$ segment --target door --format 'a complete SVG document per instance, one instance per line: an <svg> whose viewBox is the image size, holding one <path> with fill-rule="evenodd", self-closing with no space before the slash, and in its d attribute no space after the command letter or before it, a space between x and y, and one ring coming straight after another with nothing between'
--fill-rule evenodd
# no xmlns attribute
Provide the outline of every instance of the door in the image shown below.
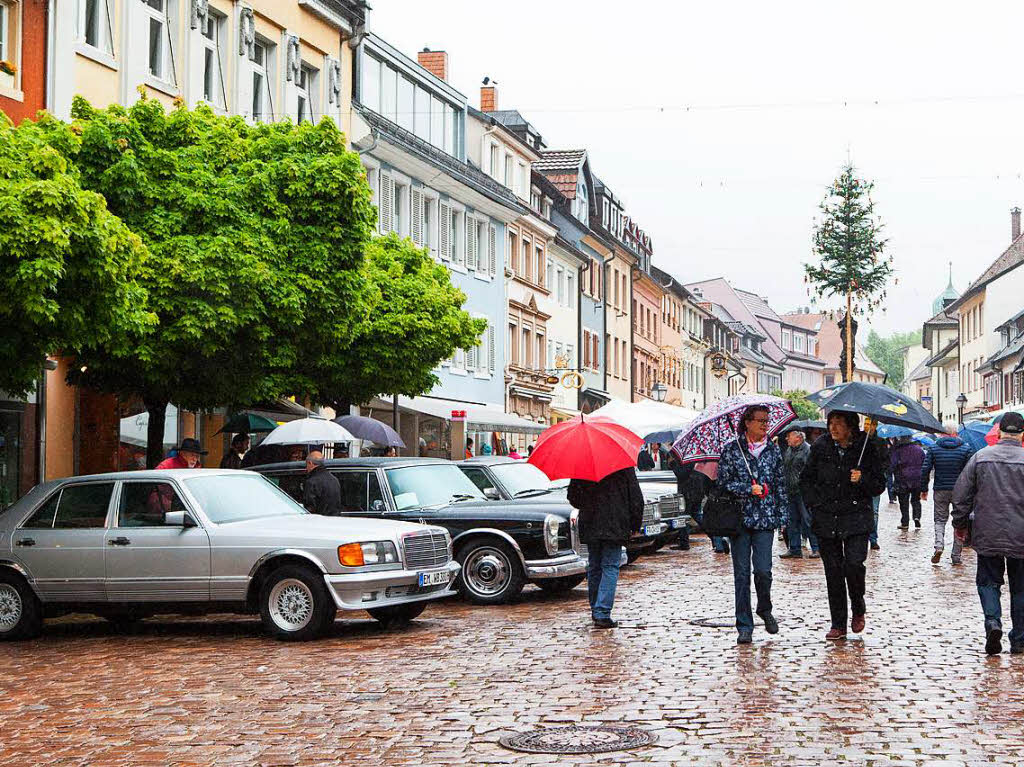
<svg viewBox="0 0 1024 767"><path fill-rule="evenodd" d="M346 515L371 516L378 516L384 513L387 509L376 471L367 469L365 470L344 470L332 472L339 482L341 494L341 503L342 513Z"/></svg>
<svg viewBox="0 0 1024 767"><path fill-rule="evenodd" d="M106 523L115 482L90 482L65 485L53 495L15 531L13 538L13 552L27 567L43 600L49 602L99 602L107 599L104 588Z"/></svg>
<svg viewBox="0 0 1024 767"><path fill-rule="evenodd" d="M175 602L208 601L210 597L210 544L207 532L201 527L188 528L164 525L164 513L174 511L188 511L173 483L157 481L123 481L121 485L114 519L106 537L106 591L110 602Z"/></svg>

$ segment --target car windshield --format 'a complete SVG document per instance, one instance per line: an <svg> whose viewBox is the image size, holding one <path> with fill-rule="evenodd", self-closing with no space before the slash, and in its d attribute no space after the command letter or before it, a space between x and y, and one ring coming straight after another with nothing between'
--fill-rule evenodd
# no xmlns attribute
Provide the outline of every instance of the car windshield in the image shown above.
<svg viewBox="0 0 1024 767"><path fill-rule="evenodd" d="M472 481L454 464L430 464L387 470L386 476L398 510L442 505L467 500L483 500L484 496Z"/></svg>
<svg viewBox="0 0 1024 767"><path fill-rule="evenodd" d="M187 488L196 499L209 520L214 523L228 523L272 516L306 514L305 510L289 496L262 476L238 473L228 475L222 474L190 478L185 481Z"/></svg>
<svg viewBox="0 0 1024 767"><path fill-rule="evenodd" d="M542 471L532 464L522 462L493 464L490 469L501 484L512 497L520 497L525 495L546 493L557 487Z"/></svg>

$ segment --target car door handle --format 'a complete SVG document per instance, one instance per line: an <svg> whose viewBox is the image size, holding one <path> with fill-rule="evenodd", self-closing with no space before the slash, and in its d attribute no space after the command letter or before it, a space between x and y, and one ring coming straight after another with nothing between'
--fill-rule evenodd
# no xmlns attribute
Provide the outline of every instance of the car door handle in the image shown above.
<svg viewBox="0 0 1024 767"><path fill-rule="evenodd" d="M125 546L130 545L131 541L125 537L116 537L118 538L113 538L108 541L108 545L115 546Z"/></svg>
<svg viewBox="0 0 1024 767"><path fill-rule="evenodd" d="M26 538L24 539L20 539L16 541L15 545L18 546L30 547L35 545L36 542L31 538Z"/></svg>

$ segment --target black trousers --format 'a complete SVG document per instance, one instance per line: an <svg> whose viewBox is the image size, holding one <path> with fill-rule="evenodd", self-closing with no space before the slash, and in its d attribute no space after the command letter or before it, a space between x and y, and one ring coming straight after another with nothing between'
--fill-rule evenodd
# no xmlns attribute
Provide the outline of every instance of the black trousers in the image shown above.
<svg viewBox="0 0 1024 767"><path fill-rule="evenodd" d="M861 616L866 613L865 594L866 559L868 548L868 533L863 533L841 538L819 538L819 550L825 573L832 627L842 629L847 629L848 611L848 601L853 616Z"/></svg>
<svg viewBox="0 0 1024 767"><path fill-rule="evenodd" d="M911 506L913 510L913 520L920 521L922 516L921 503L921 490L899 489L897 495L901 513L901 526L909 526L910 520L909 515Z"/></svg>

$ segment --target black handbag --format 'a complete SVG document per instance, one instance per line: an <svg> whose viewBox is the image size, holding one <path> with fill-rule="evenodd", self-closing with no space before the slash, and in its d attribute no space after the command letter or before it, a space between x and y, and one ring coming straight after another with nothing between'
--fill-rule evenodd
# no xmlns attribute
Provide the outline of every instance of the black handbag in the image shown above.
<svg viewBox="0 0 1024 767"><path fill-rule="evenodd" d="M743 503L737 496L715 485L709 492L704 506L701 527L706 534L713 537L730 536L738 535L742 531L743 509Z"/></svg>

